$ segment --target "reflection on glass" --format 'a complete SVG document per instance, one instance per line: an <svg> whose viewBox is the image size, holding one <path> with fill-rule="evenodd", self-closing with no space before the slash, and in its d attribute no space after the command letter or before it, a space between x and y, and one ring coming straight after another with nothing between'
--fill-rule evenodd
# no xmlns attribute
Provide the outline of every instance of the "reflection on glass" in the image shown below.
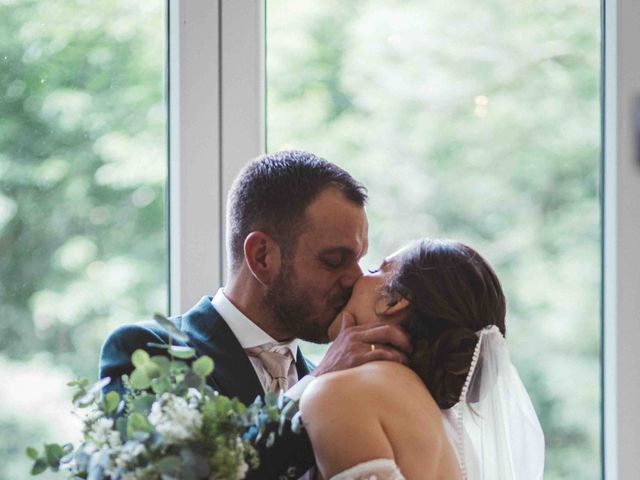
<svg viewBox="0 0 640 480"><path fill-rule="evenodd" d="M0 2L0 365L3 388L0 392L0 430L12 434L0 436L0 478L26 478L31 464L23 453L25 445L39 445L44 438L53 441L78 437L79 430L69 417L69 392L65 382L80 375L96 380L99 347L107 332L117 324L147 318L149 312L166 310L166 258L163 193L166 170L164 87L165 31L164 2L139 2L130 0L41 2L34 0Z"/></svg>
<svg viewBox="0 0 640 480"><path fill-rule="evenodd" d="M530 391L547 435L547 478L600 478L599 295L599 213L597 199L599 139L599 2L578 0L543 0L535 2L405 1L271 0L267 1L267 138L269 152L292 147L309 150L345 167L369 188L370 252L364 263L369 267L410 239L426 236L457 238L475 247L496 266L509 300L508 333L515 361ZM323 350L311 348L319 359Z"/></svg>

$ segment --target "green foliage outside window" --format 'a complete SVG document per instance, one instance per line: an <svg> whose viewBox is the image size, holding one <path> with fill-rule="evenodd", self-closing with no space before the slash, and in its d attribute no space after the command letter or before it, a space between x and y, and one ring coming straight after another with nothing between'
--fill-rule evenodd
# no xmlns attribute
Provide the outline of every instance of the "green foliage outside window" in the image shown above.
<svg viewBox="0 0 640 480"><path fill-rule="evenodd" d="M94 2L79 0L56 2L2 0L0 4L0 279L0 431L0 478L21 479L27 477L29 468L24 445L75 438L81 431L70 415L67 381L79 375L96 379L100 344L115 324L149 318L150 313L166 309L166 258L164 214L164 186L166 174L166 150L164 88L165 37L164 2L140 2L129 0Z"/></svg>

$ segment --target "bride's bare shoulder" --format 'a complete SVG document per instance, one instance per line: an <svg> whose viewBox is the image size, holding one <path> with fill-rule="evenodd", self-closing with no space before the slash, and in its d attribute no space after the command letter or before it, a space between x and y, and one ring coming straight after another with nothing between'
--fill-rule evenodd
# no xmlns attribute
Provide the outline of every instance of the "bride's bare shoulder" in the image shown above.
<svg viewBox="0 0 640 480"><path fill-rule="evenodd" d="M420 403L423 408L438 410L435 403L421 380L410 368L397 363L385 361L377 361L365 364L355 368L326 374L317 378L306 388L301 400L301 409L312 407L317 403L330 404L340 404L344 407L344 400L348 398L351 408L375 408L379 405L389 406L393 404Z"/></svg>

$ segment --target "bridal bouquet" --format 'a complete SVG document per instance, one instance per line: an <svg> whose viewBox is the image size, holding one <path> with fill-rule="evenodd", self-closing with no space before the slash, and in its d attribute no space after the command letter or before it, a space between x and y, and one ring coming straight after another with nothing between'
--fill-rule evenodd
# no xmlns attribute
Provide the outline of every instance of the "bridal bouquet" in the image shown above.
<svg viewBox="0 0 640 480"><path fill-rule="evenodd" d="M231 399L219 394L206 384L205 378L212 373L214 366L212 359L206 356L195 359L196 353L192 348L170 344L153 344L154 347L166 349L168 356L151 356L143 350L136 350L131 357L134 368L130 376L122 376L126 391L123 399L115 390L102 396L101 391L111 381L107 377L90 387L87 379L70 382L70 386L75 388L73 399L75 410L83 419L83 442L75 448L72 444L46 444L42 452L28 447L27 454L34 462L31 473L35 475L48 470L65 472L68 478L75 480L192 480L243 479L249 470L258 467L259 459L255 445L267 431L267 426L275 422L282 428L290 415L290 408L279 405L273 393L267 394L263 403L259 397L249 408L236 399ZM156 315L155 319L176 339L186 340L185 335L163 316ZM270 429L266 445L273 443L276 431Z"/></svg>

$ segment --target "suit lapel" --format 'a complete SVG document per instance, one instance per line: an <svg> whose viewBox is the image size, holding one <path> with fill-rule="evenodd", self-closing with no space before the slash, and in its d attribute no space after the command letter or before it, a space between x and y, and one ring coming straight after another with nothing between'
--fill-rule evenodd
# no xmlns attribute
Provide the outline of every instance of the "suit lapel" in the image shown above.
<svg viewBox="0 0 640 480"><path fill-rule="evenodd" d="M298 379L302 379L302 378L310 373L314 368L314 366L307 362L306 358L304 357L300 348L298 346L298 350L296 358L296 368L298 376Z"/></svg>
<svg viewBox="0 0 640 480"><path fill-rule="evenodd" d="M236 397L247 405L253 402L258 395L263 395L263 389L251 363L239 342L229 327L211 303L211 297L203 297L199 303L182 317L182 328L190 337L190 342L200 355L208 355L214 360L213 385L222 394L229 397Z"/></svg>

